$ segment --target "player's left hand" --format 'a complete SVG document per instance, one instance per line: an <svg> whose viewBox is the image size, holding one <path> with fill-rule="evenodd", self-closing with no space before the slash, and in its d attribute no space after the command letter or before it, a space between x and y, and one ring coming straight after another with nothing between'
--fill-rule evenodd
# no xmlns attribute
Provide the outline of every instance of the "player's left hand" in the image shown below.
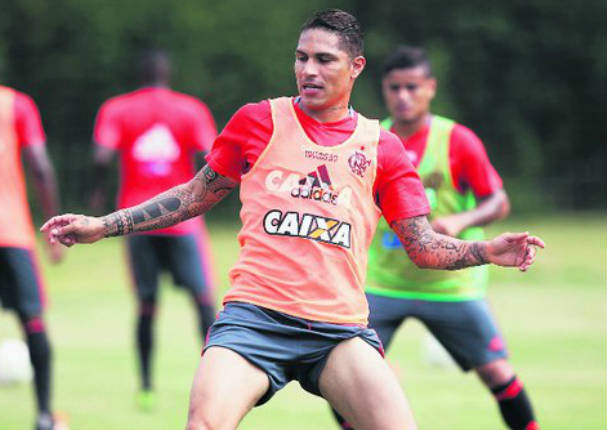
<svg viewBox="0 0 607 430"><path fill-rule="evenodd" d="M526 232L524 233L505 233L487 242L487 252L489 262L497 265L509 267L518 267L520 271L525 271L534 263L537 250L537 247L544 248L545 244L540 238L533 236Z"/></svg>
<svg viewBox="0 0 607 430"><path fill-rule="evenodd" d="M432 221L431 224L432 227L435 232L446 235L452 237L456 237L466 226L461 222L461 218L456 215L451 215L437 218Z"/></svg>

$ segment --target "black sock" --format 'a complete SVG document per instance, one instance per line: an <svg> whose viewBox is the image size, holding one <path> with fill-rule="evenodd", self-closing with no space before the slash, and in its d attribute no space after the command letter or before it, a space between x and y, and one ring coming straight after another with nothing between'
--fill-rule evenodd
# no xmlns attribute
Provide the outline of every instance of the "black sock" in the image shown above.
<svg viewBox="0 0 607 430"><path fill-rule="evenodd" d="M331 408L331 410L341 429L346 430L353 430L353 429L352 425L345 420L335 409Z"/></svg>
<svg viewBox="0 0 607 430"><path fill-rule="evenodd" d="M29 349L31 363L34 370L34 385L38 410L39 413L50 413L51 364L52 356L51 348L45 330L44 323L40 317L27 318L21 315L20 319L26 337L26 341Z"/></svg>
<svg viewBox="0 0 607 430"><path fill-rule="evenodd" d="M522 384L516 376L513 376L511 380L504 384L491 389L497 401L503 418L510 429L517 430L533 430L540 429L535 419L530 401Z"/></svg>
<svg viewBox="0 0 607 430"><path fill-rule="evenodd" d="M214 306L206 304L197 303L197 310L199 322L199 328L202 339L203 344L206 343L206 338L207 332L210 326L214 323L215 319L215 311Z"/></svg>
<svg viewBox="0 0 607 430"><path fill-rule="evenodd" d="M155 302L140 302L139 315L137 325L137 347L142 388L145 390L151 390L152 386L151 381L151 364L153 348L153 326L155 314Z"/></svg>

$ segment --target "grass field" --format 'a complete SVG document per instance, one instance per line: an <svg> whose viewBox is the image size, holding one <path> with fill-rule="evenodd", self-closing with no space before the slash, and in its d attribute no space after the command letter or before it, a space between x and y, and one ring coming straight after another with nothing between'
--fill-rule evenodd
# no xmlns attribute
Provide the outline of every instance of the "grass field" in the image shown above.
<svg viewBox="0 0 607 430"><path fill-rule="evenodd" d="M134 304L124 263L124 251L120 240L114 238L92 246L81 246L70 250L63 265L44 268L52 301L47 320L55 351L54 406L68 416L71 428L184 428L189 388L199 354L193 309L183 293L164 284L156 334L157 352L155 367L158 407L153 413L142 413L135 408L134 397L137 385L133 335ZM509 346L512 363L529 390L542 428L606 429L606 253L607 233L604 214L528 218L511 221L495 226L492 231L527 229L543 237L548 245L530 272L523 274L513 270L494 269L489 297ZM421 359L420 347L425 331L417 322L410 321L400 331L387 357L401 369L400 378L410 400L420 428L504 428L493 401L474 376L430 366ZM241 428L303 429L335 428L324 401L305 392L295 383L288 386L264 407L255 409L242 423ZM0 428L28 428L33 422L33 396L29 385L0 387ZM211 230L218 276L222 292L227 284L227 270L237 257L236 228L211 224ZM12 314L0 313L0 339L21 336Z"/></svg>

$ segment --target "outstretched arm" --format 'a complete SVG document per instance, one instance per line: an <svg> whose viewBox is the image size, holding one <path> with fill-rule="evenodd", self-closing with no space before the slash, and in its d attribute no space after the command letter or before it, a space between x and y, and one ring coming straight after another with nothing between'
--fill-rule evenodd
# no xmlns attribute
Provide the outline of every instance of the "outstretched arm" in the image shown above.
<svg viewBox="0 0 607 430"><path fill-rule="evenodd" d="M504 218L510 213L510 206L508 197L506 193L503 189L499 189L485 198L481 199L477 207L468 211L461 212L433 219L431 226L436 232L455 237L462 231L473 226L482 226Z"/></svg>
<svg viewBox="0 0 607 430"><path fill-rule="evenodd" d="M105 237L125 235L134 232L139 232L167 227L202 214L206 212L229 193L237 185L234 181L217 173L206 164L189 182L172 188L137 206L120 210L100 218L69 214L55 217L45 223L41 230L50 232L50 241L58 241L67 246L77 243L92 243Z"/></svg>
<svg viewBox="0 0 607 430"><path fill-rule="evenodd" d="M534 262L536 253L536 246L543 248L544 244L542 240L527 233L505 233L489 241L464 241L437 233L433 230L425 216L419 216L395 221L391 224L412 261L420 268L426 268L454 270L491 263L503 266L515 266L524 272Z"/></svg>

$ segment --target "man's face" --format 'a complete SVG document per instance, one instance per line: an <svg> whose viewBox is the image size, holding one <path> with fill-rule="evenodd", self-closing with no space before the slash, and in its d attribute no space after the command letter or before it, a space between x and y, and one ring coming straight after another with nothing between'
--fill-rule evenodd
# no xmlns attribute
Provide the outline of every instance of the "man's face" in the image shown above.
<svg viewBox="0 0 607 430"><path fill-rule="evenodd" d="M388 109L394 121L402 123L411 123L417 121L428 113L430 108L430 102L434 97L436 89L436 80L426 74L426 69L422 66L417 67L391 70L383 79L382 84L384 98Z"/></svg>
<svg viewBox="0 0 607 430"><path fill-rule="evenodd" d="M364 68L366 60L361 56L351 58L349 54L340 47L340 39L337 34L321 29L308 29L301 33L296 50L294 69L298 91L305 106L312 110L321 110L348 103L354 81Z"/></svg>

